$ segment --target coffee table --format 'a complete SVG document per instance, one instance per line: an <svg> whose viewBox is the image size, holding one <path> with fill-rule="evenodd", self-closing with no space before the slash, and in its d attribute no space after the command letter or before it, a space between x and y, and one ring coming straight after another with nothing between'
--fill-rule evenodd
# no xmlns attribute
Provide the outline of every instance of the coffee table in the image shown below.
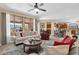
<svg viewBox="0 0 79 59"><path fill-rule="evenodd" d="M41 46L42 41L40 40L32 40L31 44L29 41L30 40L27 40L23 42L24 53L25 52L28 54L33 53L37 53L38 55L41 50L42 49ZM26 47L30 48L26 51L25 47Z"/></svg>

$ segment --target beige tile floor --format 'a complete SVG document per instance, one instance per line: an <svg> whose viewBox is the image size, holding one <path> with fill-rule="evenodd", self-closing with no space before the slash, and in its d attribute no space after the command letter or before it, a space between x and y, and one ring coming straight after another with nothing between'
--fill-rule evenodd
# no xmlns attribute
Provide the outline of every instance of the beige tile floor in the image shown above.
<svg viewBox="0 0 79 59"><path fill-rule="evenodd" d="M13 44L6 44L8 45L1 46L0 49L0 55L26 55L26 53L24 53L23 46L23 45L16 46ZM44 51L43 53L39 53L42 55L46 54L45 53ZM32 53L34 55L38 55L36 53Z"/></svg>
<svg viewBox="0 0 79 59"><path fill-rule="evenodd" d="M0 47L0 54L2 54L6 52L15 48L15 45L13 44L6 44L8 45L4 45Z"/></svg>

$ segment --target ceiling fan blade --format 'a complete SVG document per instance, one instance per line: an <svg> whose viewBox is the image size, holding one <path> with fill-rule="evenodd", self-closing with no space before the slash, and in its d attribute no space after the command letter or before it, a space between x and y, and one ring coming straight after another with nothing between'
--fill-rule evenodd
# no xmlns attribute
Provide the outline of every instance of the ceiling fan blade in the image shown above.
<svg viewBox="0 0 79 59"><path fill-rule="evenodd" d="M45 4L41 3L40 2L39 6L43 6Z"/></svg>
<svg viewBox="0 0 79 59"><path fill-rule="evenodd" d="M28 5L27 3L28 6L33 7L33 5L29 3Z"/></svg>
<svg viewBox="0 0 79 59"><path fill-rule="evenodd" d="M45 9L38 8L39 10L47 12L46 11Z"/></svg>
<svg viewBox="0 0 79 59"><path fill-rule="evenodd" d="M33 9L27 10L30 11L31 11L35 9L34 7Z"/></svg>

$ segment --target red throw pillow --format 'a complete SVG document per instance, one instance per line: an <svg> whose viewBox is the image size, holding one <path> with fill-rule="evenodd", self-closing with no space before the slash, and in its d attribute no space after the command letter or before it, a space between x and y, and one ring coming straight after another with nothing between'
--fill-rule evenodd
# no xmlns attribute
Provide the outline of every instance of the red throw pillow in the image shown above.
<svg viewBox="0 0 79 59"><path fill-rule="evenodd" d="M68 43L64 43L55 41L53 45L55 46L62 45L68 45Z"/></svg>
<svg viewBox="0 0 79 59"><path fill-rule="evenodd" d="M63 42L68 38L70 37L67 35L66 35L62 41Z"/></svg>
<svg viewBox="0 0 79 59"><path fill-rule="evenodd" d="M67 43L59 42L55 41L53 45L55 46L62 45L69 45L69 48L70 50L75 41L74 39L69 39L71 40Z"/></svg>
<svg viewBox="0 0 79 59"><path fill-rule="evenodd" d="M69 43L71 39L72 38L67 37L69 38L65 39L66 40L62 43Z"/></svg>

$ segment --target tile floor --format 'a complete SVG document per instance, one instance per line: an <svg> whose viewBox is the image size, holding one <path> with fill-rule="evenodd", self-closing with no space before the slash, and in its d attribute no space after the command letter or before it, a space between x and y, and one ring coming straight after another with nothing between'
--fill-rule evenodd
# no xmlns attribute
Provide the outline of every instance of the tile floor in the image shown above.
<svg viewBox="0 0 79 59"><path fill-rule="evenodd" d="M0 55L27 55L23 50L23 45L16 46L13 44L6 44L8 45L1 46L0 49ZM74 48L70 51L69 55L78 55L79 53L79 48ZM39 54L42 55L46 55L46 53L44 49L44 48L43 46L43 51ZM33 54L29 54L32 55L39 55L35 53L31 53Z"/></svg>

